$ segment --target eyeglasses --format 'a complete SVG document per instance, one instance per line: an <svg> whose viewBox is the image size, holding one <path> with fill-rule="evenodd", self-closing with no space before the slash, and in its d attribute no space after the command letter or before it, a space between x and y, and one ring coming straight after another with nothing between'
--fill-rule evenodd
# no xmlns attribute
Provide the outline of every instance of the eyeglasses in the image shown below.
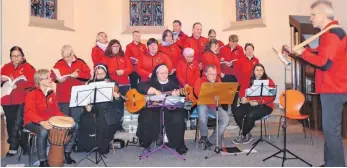
<svg viewBox="0 0 347 168"><path fill-rule="evenodd" d="M113 45L112 47L116 48L120 47L120 45Z"/></svg>
<svg viewBox="0 0 347 168"><path fill-rule="evenodd" d="M106 75L106 73L98 73L95 75Z"/></svg>
<svg viewBox="0 0 347 168"><path fill-rule="evenodd" d="M193 55L187 55L189 56L184 56L188 58L193 58L195 56Z"/></svg>
<svg viewBox="0 0 347 168"><path fill-rule="evenodd" d="M217 76L217 74L215 73L207 73L208 76Z"/></svg>
<svg viewBox="0 0 347 168"><path fill-rule="evenodd" d="M314 17L317 15L322 13L323 12L318 12L316 13L312 13L311 16Z"/></svg>
<svg viewBox="0 0 347 168"><path fill-rule="evenodd" d="M11 55L10 57L12 58L13 57L22 57L24 55Z"/></svg>
<svg viewBox="0 0 347 168"><path fill-rule="evenodd" d="M43 80L47 80L52 78L49 76L45 78L41 78L41 82Z"/></svg>

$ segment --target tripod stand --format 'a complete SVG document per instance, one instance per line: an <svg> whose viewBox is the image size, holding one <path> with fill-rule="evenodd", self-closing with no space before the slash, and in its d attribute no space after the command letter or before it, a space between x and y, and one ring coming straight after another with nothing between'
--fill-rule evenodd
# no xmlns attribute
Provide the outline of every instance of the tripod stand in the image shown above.
<svg viewBox="0 0 347 168"><path fill-rule="evenodd" d="M257 88L250 93L247 97L251 97L255 96L256 97L260 96L262 100L264 96L269 97L274 97L271 101L271 103L275 99L277 90L278 89L274 88L274 91L271 92L269 88L269 87L273 87L269 85L263 85L265 84L261 81L263 80L255 80L254 83L258 83L256 82L259 81L262 83L259 85L252 85L256 87L260 85L260 94L253 94L253 92L256 92L259 88ZM256 146L261 142L265 142L270 145L278 149L278 150L282 150L281 149L274 145L270 142L264 139L263 136L263 132L262 127L263 123L263 119L260 119L261 128L260 133L261 131L260 137L257 141L252 144L252 148L250 150L246 155L249 155ZM264 87L266 91L265 93L264 95ZM265 104L270 103L270 102L265 102ZM266 94L266 93L268 90L268 94ZM277 86L272 86L275 87ZM268 83L268 80L267 81Z"/></svg>
<svg viewBox="0 0 347 168"><path fill-rule="evenodd" d="M72 90L70 106L85 106L90 104L89 101L93 105L91 111L93 115L94 123L95 123L94 132L90 137L94 137L94 148L89 152L80 160L75 164L75 167L80 163L86 158L95 164L98 164L101 160L104 164L106 168L107 166L103 158L107 159L106 158L105 155L101 154L99 150L99 147L97 143L98 138L97 137L97 122L98 112L96 107L99 105L97 103L105 102L109 102L113 99L113 95L114 83L110 82L97 82L93 81L95 82L88 85L78 86L73 87ZM95 161L88 158L94 151L95 155Z"/></svg>
<svg viewBox="0 0 347 168"><path fill-rule="evenodd" d="M201 90L199 94L199 98L197 104L200 105L215 105L216 107L216 146L214 150L214 153L210 155L205 157L206 160L216 154L220 153L221 149L219 146L219 131L218 133L219 125L219 109L218 109L220 104L232 104L236 93L238 88L238 84L235 82L216 83L212 83L208 82L209 83L203 83L201 87Z"/></svg>
<svg viewBox="0 0 347 168"><path fill-rule="evenodd" d="M311 167L312 167L312 165L298 156L296 155L292 152L287 149L287 137L286 130L287 128L286 117L284 117L284 127L283 131L284 137L284 147L277 152L270 156L262 160L265 161L273 157L279 158L282 159L282 167L284 166L284 162L287 160L292 159L298 159L305 163ZM285 73L284 78L285 84L286 86L286 67L290 67L289 66L291 63L287 61L283 61L285 64L284 69ZM284 116L286 116L287 98L287 94L285 94L284 97ZM295 157L293 158L289 158L287 157L287 153L288 153ZM276 155L280 154L283 153L283 155L284 156L280 157Z"/></svg>

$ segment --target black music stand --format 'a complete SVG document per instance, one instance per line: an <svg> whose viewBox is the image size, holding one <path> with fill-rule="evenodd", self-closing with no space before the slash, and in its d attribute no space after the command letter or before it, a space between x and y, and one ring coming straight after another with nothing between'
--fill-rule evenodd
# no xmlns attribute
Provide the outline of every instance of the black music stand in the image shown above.
<svg viewBox="0 0 347 168"><path fill-rule="evenodd" d="M148 100L147 103L147 108L157 108L159 107L160 109L162 121L161 123L162 127L162 135L163 139L162 140L163 144L152 151L145 153L141 154L139 157L140 160L144 158L146 158L150 155L161 149L165 150L165 149L169 151L175 155L177 159L185 160L185 158L181 155L177 153L177 152L173 150L164 143L165 137L165 117L164 119L165 108L172 109L179 108L183 108L184 104L182 103L177 103L173 104L172 103L165 94L164 96L163 94L163 98L159 100L158 98L158 100L160 103L153 104L152 101ZM170 96L173 97L180 97L178 96ZM172 105L168 105L168 104L172 104ZM156 100L155 102L157 102Z"/></svg>
<svg viewBox="0 0 347 168"><path fill-rule="evenodd" d="M106 168L107 166L103 158L103 156L106 160L106 156L100 153L99 148L97 144L96 117L97 113L96 108L97 103L105 102L109 102L113 101L113 99L114 83L106 82L94 82L89 85L75 86L72 89L72 91L70 103L70 107L79 106L85 106L89 104L93 104L91 111L92 114L93 112L95 126L94 130L94 134L91 136L94 136L94 148L89 152L80 160L74 165L75 167L80 163L86 158L95 164L98 164L101 160L104 164ZM95 161L87 157L92 154L94 152L95 154ZM98 85L97 83L101 84L103 83L108 85L110 86L106 86Z"/></svg>
<svg viewBox="0 0 347 168"><path fill-rule="evenodd" d="M214 83L210 82L207 82L203 83L200 90L199 97L197 104L200 105L216 105L216 146L213 154L209 155L204 158L207 159L212 156L216 154L220 154L221 148L219 148L218 131L218 124L219 126L218 117L218 107L222 104L232 104L234 100L235 95L239 86L237 82L218 82ZM240 150L236 147L232 147L238 149L234 151L238 151Z"/></svg>
<svg viewBox="0 0 347 168"><path fill-rule="evenodd" d="M265 161L273 157L279 158L282 159L282 167L284 166L284 162L287 160L292 159L298 159L303 162L312 167L312 165L298 156L293 153L287 149L287 133L286 135L287 125L286 118L285 116L284 119L284 127L283 131L284 135L284 147L277 152L270 156L262 160ZM279 56L281 60L284 64L284 86L286 86L287 73L286 70L287 67L290 67L291 63L292 62L287 61L277 50L273 48L273 49L278 56ZM284 100L285 104L284 111L284 115L286 116L287 96L285 93ZM287 152L293 156L295 156L292 158L287 158ZM282 157L276 156L281 153L283 153L283 155ZM286 91L286 88L285 89Z"/></svg>
<svg viewBox="0 0 347 168"><path fill-rule="evenodd" d="M266 102L258 105L265 105L274 101L276 97L277 90L277 86L265 85L264 84L261 80L260 82L262 83L259 85L252 85L251 88L248 88L249 90L248 94L246 91L246 97L261 97L262 100L265 97L272 97L274 98L270 101ZM261 131L260 137L257 141L252 144L252 148L250 150L246 155L249 155L254 148L261 142L265 142L274 147L280 150L280 148L279 148L263 138L263 136L262 131L263 133L262 127L263 123L262 120L264 119L260 119L261 123L261 128L260 133Z"/></svg>

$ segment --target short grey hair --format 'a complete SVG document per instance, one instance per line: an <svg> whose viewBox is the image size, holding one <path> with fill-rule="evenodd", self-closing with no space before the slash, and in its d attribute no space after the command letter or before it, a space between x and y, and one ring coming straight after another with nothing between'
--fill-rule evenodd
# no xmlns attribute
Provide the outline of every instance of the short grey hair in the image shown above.
<svg viewBox="0 0 347 168"><path fill-rule="evenodd" d="M100 35L105 34L106 36L108 35L104 32L99 32L96 37L96 41L97 43L100 39Z"/></svg>
<svg viewBox="0 0 347 168"><path fill-rule="evenodd" d="M315 8L316 7L320 7L320 10L325 11L323 12L327 14L329 19L334 20L335 15L335 11L333 7L332 2L328 0L317 0L311 5L311 9Z"/></svg>
<svg viewBox="0 0 347 168"><path fill-rule="evenodd" d="M44 76L48 74L49 76L50 72L50 71L46 69L40 69L34 73L34 81L36 85L39 85L39 83L42 79Z"/></svg>
<svg viewBox="0 0 347 168"><path fill-rule="evenodd" d="M68 56L73 56L74 54L74 53L73 49L71 45L64 45L61 50L61 54L63 57Z"/></svg>
<svg viewBox="0 0 347 168"><path fill-rule="evenodd" d="M190 55L194 55L195 52L194 49L190 48L184 48L183 53L184 56Z"/></svg>

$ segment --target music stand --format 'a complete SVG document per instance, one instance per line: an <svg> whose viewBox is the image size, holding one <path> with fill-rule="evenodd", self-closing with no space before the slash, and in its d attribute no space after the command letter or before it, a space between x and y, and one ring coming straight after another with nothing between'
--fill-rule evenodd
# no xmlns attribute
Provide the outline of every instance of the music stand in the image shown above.
<svg viewBox="0 0 347 168"><path fill-rule="evenodd" d="M265 105L274 101L276 97L277 90L277 86L274 86L268 85L269 80L267 80L267 85L264 85L265 80L259 80L255 80L254 84L257 81L261 84L259 85L252 85L250 89L249 87L246 91L246 97L260 97L261 99L261 100L265 97L272 97L274 98L270 101L266 102L258 105ZM254 148L261 142L265 142L279 150L281 149L279 148L263 138L262 129L262 125L263 123L261 118L261 128L260 133L261 131L260 137L257 141L252 144L252 148L250 150L246 155L249 155Z"/></svg>
<svg viewBox="0 0 347 168"><path fill-rule="evenodd" d="M238 84L237 82L222 82L224 83L218 82L214 83L210 82L206 82L204 83L203 83L200 90L199 97L197 104L198 105L216 105L216 146L214 151L215 153L209 156L206 156L205 159L207 159L215 154L216 154L220 153L221 149L219 148L218 131L219 122L218 121L218 107L222 104L232 104L239 85ZM236 148L238 147L233 147Z"/></svg>
<svg viewBox="0 0 347 168"><path fill-rule="evenodd" d="M170 110L177 108L183 108L184 103L178 103L172 104L172 102L167 98L170 97L179 97L177 96L166 96L160 95L158 99L155 100L155 102L161 101L160 102L162 103L153 104L151 100L150 102L150 96L149 99L147 102L147 108L157 108L159 107L160 109L162 121L162 135L163 139L162 140L163 144L152 151L148 152L145 152L139 156L139 158L140 160L147 157L152 154L161 149L164 150L166 149L167 150L174 154L178 159L185 160L185 158L181 155L176 152L166 145L165 144L165 132L166 134L165 127L165 117L164 119L165 108L172 109ZM184 99L183 96L182 98ZM161 97L162 96L164 97ZM169 104L171 105L168 105Z"/></svg>
<svg viewBox="0 0 347 168"><path fill-rule="evenodd" d="M95 82L88 85L87 85L76 86L72 87L72 90L70 102L70 107L83 106L87 106L85 105L91 104L93 105L91 111L94 115L94 121L95 125L94 132L94 144L94 148L89 152L80 160L74 165L75 167L80 163L86 158L95 164L98 164L101 160L104 164L106 168L107 166L103 158L103 156L106 160L106 156L100 153L98 145L97 145L96 118L97 113L96 108L97 103L108 102L113 101L113 94L115 83L113 82ZM93 153L94 152L95 154L95 161L88 158L89 155Z"/></svg>

